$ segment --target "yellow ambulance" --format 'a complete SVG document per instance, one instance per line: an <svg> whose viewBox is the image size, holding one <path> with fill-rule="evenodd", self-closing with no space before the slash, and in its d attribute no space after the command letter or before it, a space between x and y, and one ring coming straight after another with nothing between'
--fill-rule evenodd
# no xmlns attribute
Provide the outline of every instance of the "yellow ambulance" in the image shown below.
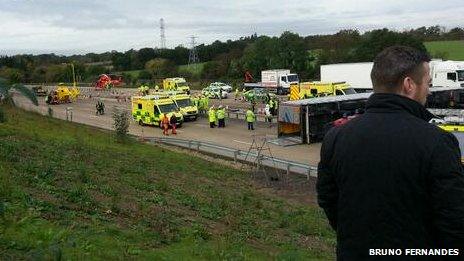
<svg viewBox="0 0 464 261"><path fill-rule="evenodd" d="M177 106L172 99L171 99L166 95L147 95L145 96L136 96L132 97L131 101L132 105L132 115L135 121L139 123L139 125L150 125L162 127L162 121L164 117L164 114L166 114L168 118L175 117L177 118L177 126L180 127L184 120L182 113L180 113Z"/></svg>
<svg viewBox="0 0 464 261"><path fill-rule="evenodd" d="M164 92L172 99L179 109L179 110L182 114L185 121L190 120L196 120L198 116L198 110L197 106L194 105L191 99L190 95L186 94L182 92L178 92L174 91L175 92Z"/></svg>
<svg viewBox="0 0 464 261"><path fill-rule="evenodd" d="M166 91L181 91L185 93L190 94L190 89L189 85L184 78L178 77L174 78L167 78L163 80L163 89Z"/></svg>

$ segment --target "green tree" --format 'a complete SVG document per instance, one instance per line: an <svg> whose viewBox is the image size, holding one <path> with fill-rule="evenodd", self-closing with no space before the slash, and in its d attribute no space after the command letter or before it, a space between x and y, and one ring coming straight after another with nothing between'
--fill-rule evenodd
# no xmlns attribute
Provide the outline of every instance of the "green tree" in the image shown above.
<svg viewBox="0 0 464 261"><path fill-rule="evenodd" d="M142 70L142 72L141 70L138 76L139 79L144 80L151 80L152 78L152 74L146 70Z"/></svg>
<svg viewBox="0 0 464 261"><path fill-rule="evenodd" d="M464 40L464 28L456 27L455 27L445 34L448 41L449 40Z"/></svg>
<svg viewBox="0 0 464 261"><path fill-rule="evenodd" d="M149 60L156 58L155 55L155 50L152 48L141 48L137 53L137 59L143 67Z"/></svg>
<svg viewBox="0 0 464 261"><path fill-rule="evenodd" d="M85 68L85 77L86 81L92 81L92 82L96 81L96 80L99 75L107 73L108 70L103 66L97 65L90 65Z"/></svg>
<svg viewBox="0 0 464 261"><path fill-rule="evenodd" d="M127 53L122 53L114 51L115 52L112 52L111 60L113 65L116 70L122 71L131 70L131 58L129 54Z"/></svg>
<svg viewBox="0 0 464 261"><path fill-rule="evenodd" d="M127 73L122 73L123 78L125 83L125 85L132 85L135 81L136 83L137 77L132 75L133 74Z"/></svg>
<svg viewBox="0 0 464 261"><path fill-rule="evenodd" d="M221 77L221 75L219 71L220 63L217 61L209 61L211 62L206 62L203 68L202 73L201 75L203 79L216 79L220 77Z"/></svg>
<svg viewBox="0 0 464 261"><path fill-rule="evenodd" d="M13 97L11 92L13 89L15 90L30 100L34 105L38 106L38 101L36 96L35 93L23 85L18 83L12 83L3 78L0 78L0 103L3 104L7 104L14 105Z"/></svg>
<svg viewBox="0 0 464 261"><path fill-rule="evenodd" d="M31 82L38 83L43 83L45 82L46 68L45 66L40 66L35 68L32 74L31 81Z"/></svg>
<svg viewBox="0 0 464 261"><path fill-rule="evenodd" d="M24 74L22 70L15 68L11 68L7 67L3 66L5 67L0 68L0 77L2 77L8 80L9 82L14 83L19 83L24 81Z"/></svg>
<svg viewBox="0 0 464 261"><path fill-rule="evenodd" d="M265 36L259 36L256 41L245 48L244 53L241 59L241 67L246 71L250 71L254 75L258 75L261 70L269 69L271 60L272 60L271 55L275 40L269 37Z"/></svg>
<svg viewBox="0 0 464 261"><path fill-rule="evenodd" d="M277 42L277 49L276 51L278 54L271 67L275 69L280 68L286 68L290 69L295 72L298 72L301 76L305 71L305 64L308 57L304 41L299 35L288 31L285 31L280 37Z"/></svg>
<svg viewBox="0 0 464 261"><path fill-rule="evenodd" d="M45 81L49 83L56 82L64 82L68 79L67 74L67 66L65 65L50 65L52 66L48 66L45 73Z"/></svg>
<svg viewBox="0 0 464 261"><path fill-rule="evenodd" d="M389 30L385 28L380 30L375 30L365 33L362 37L362 39L359 45L354 52L355 62L366 62L373 61L376 55L384 49L391 46L398 45L403 45L412 47L417 49L421 51L428 52L420 39L405 33L394 32Z"/></svg>
<svg viewBox="0 0 464 261"><path fill-rule="evenodd" d="M157 58L155 59L149 60L145 65L145 70L149 73L151 74L152 78L164 78L172 76L176 76L174 75L177 74L176 65L170 60L161 58Z"/></svg>

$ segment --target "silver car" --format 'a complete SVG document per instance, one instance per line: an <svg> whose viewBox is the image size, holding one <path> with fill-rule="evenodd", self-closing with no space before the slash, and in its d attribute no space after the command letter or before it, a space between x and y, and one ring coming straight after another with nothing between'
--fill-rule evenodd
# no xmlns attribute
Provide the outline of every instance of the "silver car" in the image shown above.
<svg viewBox="0 0 464 261"><path fill-rule="evenodd" d="M220 88L221 87L214 87L208 86L202 90L202 94L212 99L225 99L228 97L228 93Z"/></svg>
<svg viewBox="0 0 464 261"><path fill-rule="evenodd" d="M232 92L232 88L231 86L221 82L215 82L210 84L210 87L216 87L220 88L224 91L228 92L228 93Z"/></svg>

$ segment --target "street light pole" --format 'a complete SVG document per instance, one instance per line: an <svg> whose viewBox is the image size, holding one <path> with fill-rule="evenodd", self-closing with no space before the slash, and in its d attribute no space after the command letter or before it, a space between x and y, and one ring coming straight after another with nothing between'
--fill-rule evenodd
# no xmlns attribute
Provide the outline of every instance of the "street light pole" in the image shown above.
<svg viewBox="0 0 464 261"><path fill-rule="evenodd" d="M74 65L71 61L72 72L73 76L73 86L75 89L76 85L76 79L75 74Z"/></svg>
<svg viewBox="0 0 464 261"><path fill-rule="evenodd" d="M62 65L66 65L67 66L68 64L71 65L72 70L73 82L73 87L76 87L76 79L74 65L71 61L71 63L62 63Z"/></svg>

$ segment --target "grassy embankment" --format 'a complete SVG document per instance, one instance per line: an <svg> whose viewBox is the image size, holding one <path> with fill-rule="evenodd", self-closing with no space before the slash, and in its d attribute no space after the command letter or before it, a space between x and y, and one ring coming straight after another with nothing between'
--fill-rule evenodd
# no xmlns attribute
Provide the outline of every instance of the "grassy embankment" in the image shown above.
<svg viewBox="0 0 464 261"><path fill-rule="evenodd" d="M245 173L191 156L132 141L118 143L111 133L80 125L49 118L7 107L8 123L0 123L0 259L124 259L128 258L182 260L217 259L280 259L284 260L333 259L335 238L322 212L317 208L292 202L256 188Z"/></svg>
<svg viewBox="0 0 464 261"><path fill-rule="evenodd" d="M197 64L185 65L180 65L178 71L179 69L179 73L187 72L188 73L196 77L196 78L200 78L202 72L204 67L205 63L195 63Z"/></svg>
<svg viewBox="0 0 464 261"><path fill-rule="evenodd" d="M423 42L426 47L429 53L435 58L440 58L448 60L458 60L463 61L464 59L464 41L460 40L462 41L443 41Z"/></svg>
<svg viewBox="0 0 464 261"><path fill-rule="evenodd" d="M123 73L131 75L134 78L138 78L140 73L143 70L133 70L131 71L125 71L117 72L117 74L121 74Z"/></svg>

